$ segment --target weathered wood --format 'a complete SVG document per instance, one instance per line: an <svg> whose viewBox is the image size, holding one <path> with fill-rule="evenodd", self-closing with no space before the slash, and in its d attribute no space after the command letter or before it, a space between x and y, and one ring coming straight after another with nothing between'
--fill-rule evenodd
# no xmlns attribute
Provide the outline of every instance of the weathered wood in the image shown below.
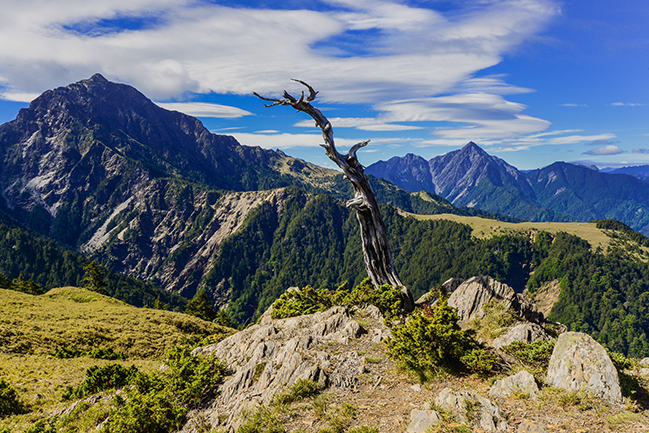
<svg viewBox="0 0 649 433"><path fill-rule="evenodd" d="M311 116L322 131L324 142L321 146L325 148L327 156L341 168L346 178L351 182L354 192L354 197L346 202L346 206L356 210L361 232L364 259L367 272L375 286L386 284L399 287L404 295L404 309L411 312L414 308L414 301L411 293L400 280L393 264L390 251L387 234L373 190L362 165L358 161L356 155L357 151L368 144L369 140L355 144L346 155L340 154L335 147L332 125L322 112L309 103L315 99L317 92L308 84L299 80L295 80L308 88L309 93L306 99L303 91L299 100L284 90L284 98L276 99L263 97L253 92L260 99L271 102L265 106L270 107L278 105L288 105Z"/></svg>

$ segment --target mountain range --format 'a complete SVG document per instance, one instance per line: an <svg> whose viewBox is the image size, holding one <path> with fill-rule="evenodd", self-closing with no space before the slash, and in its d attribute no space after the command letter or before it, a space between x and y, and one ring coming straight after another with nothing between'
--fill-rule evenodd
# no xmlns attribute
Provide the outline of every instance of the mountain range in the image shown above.
<svg viewBox="0 0 649 433"><path fill-rule="evenodd" d="M342 237L342 223L350 217L341 200L351 197L351 188L340 172L326 169L275 151L241 145L232 137L210 133L197 118L161 108L131 86L110 82L97 73L91 78L43 93L17 115L16 120L0 125L0 209L21 224L120 273L154 283L168 291L191 297L203 287L220 306L236 300L251 315L257 308L259 292L251 299L241 299L241 292L253 292L252 283L277 279L272 293L286 289L285 284L337 284L345 264L341 259L346 245L340 242L314 249L318 241ZM433 193L412 194L378 178L372 181L379 200L414 213L453 213L463 215L491 215L479 210L457 207ZM327 215L337 215L333 221L320 220L322 232L308 248L314 251L309 270L322 260L328 263L306 281L305 266L292 274L284 268L299 255L304 263L304 252L288 250L276 257L286 235L304 236L295 220L309 217L315 208ZM363 274L361 264L348 278L352 282ZM323 200L316 195L325 192L336 198ZM336 260L324 258L335 251Z"/></svg>
<svg viewBox="0 0 649 433"><path fill-rule="evenodd" d="M180 309L184 303L171 293L190 298L203 288L217 308L225 308L234 320L241 324L255 320L289 287L335 288L347 281L352 288L365 278L358 223L343 201L351 196L351 188L340 172L319 167L276 151L239 145L234 138L210 133L197 118L162 109L132 87L110 82L99 75L43 93L11 122L0 125L0 272L12 280L21 272L48 290L55 285L78 285L90 259L110 268L109 293L140 306L157 300ZM507 211L518 217L561 220L613 217L642 228L646 183L627 175L608 174L563 163L524 173L472 145L428 161L413 155L384 162L380 175L406 181L409 192L384 179L371 178L389 235L395 266L403 282L417 297L451 278L469 278L483 273L518 290L542 290L547 283L561 288L561 294L550 315L569 326L591 333L615 350L627 353L649 353L645 289L649 280L648 239L616 221L607 220L588 225L591 232L610 246L601 250L567 230L548 232L533 227L520 233L515 230L495 230L494 210ZM457 214L461 222L403 217L404 212L419 214ZM471 215L483 225L482 236L461 220ZM120 278L122 274L151 284Z"/></svg>
<svg viewBox="0 0 649 433"><path fill-rule="evenodd" d="M532 221L587 221L606 218L616 219L643 233L649 233L649 184L634 176L621 173L608 173L579 165L562 162L556 162L546 167L525 172L488 153L472 141L462 148L428 160L413 154L377 162L367 167L366 172L389 181L409 191L426 191L440 195L455 205L474 207ZM639 167L633 172L644 173Z"/></svg>

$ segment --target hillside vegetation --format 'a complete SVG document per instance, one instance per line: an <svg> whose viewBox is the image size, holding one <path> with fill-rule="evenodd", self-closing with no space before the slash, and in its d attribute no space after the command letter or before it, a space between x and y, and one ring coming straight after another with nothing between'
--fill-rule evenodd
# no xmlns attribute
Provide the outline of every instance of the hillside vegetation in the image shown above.
<svg viewBox="0 0 649 433"><path fill-rule="evenodd" d="M84 289L73 287L55 288L42 295L36 296L0 288L0 377L16 389L21 400L29 405L29 413L15 417L12 422L19 426L28 425L51 414L58 407L65 407L69 404L61 401L68 386L74 387L83 381L87 369L93 366L104 367L114 363L126 367L134 366L142 372L154 372L158 370L167 351L179 345L218 341L236 331L184 314L160 310L136 308L118 300Z"/></svg>
<svg viewBox="0 0 649 433"><path fill-rule="evenodd" d="M0 274L12 281L22 275L25 280L31 280L44 290L48 290L57 287L81 285L85 272L83 267L91 263L89 259L67 249L54 241L25 228L0 210ZM153 306L158 297L169 309L184 310L187 300L177 294L167 292L149 283L114 272L104 268L105 274L106 289L111 296L138 307L146 305Z"/></svg>

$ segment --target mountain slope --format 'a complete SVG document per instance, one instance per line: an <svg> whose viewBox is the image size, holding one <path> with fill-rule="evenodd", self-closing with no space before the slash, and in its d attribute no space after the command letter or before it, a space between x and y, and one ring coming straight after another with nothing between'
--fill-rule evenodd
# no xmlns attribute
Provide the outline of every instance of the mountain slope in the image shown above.
<svg viewBox="0 0 649 433"><path fill-rule="evenodd" d="M474 206L487 210L533 221L585 221L607 218L617 219L644 233L649 233L649 185L634 177L621 174L609 174L581 166L559 162L544 168L524 173L500 159L490 155L473 143L469 143L461 149L428 160L428 171L423 159L414 155L377 162L367 168L367 172L384 178L411 191L425 190L439 194L456 205Z"/></svg>
<svg viewBox="0 0 649 433"><path fill-rule="evenodd" d="M415 155L410 154L403 157L394 157L387 161L380 161L369 166L366 171L375 176L384 178L409 191L415 192L423 190L438 194L458 206L468 206L508 215L521 219L542 221L549 220L563 221L570 220L569 216L558 214L539 205L536 201L535 193L524 174L501 159L489 155L475 143L470 142L461 149L433 158L429 161Z"/></svg>
<svg viewBox="0 0 649 433"><path fill-rule="evenodd" d="M573 215L583 221L607 218L620 220L639 232L649 233L649 184L629 175L619 174L607 174L578 165L561 162L557 162L544 168L528 172L527 176L535 192L539 203L556 211Z"/></svg>
<svg viewBox="0 0 649 433"><path fill-rule="evenodd" d="M99 74L90 79L45 92L19 113L15 120L0 126L0 207L27 226L100 262L121 273L156 283L165 289L190 297L206 284L206 279L222 255L221 243L241 228L249 213L259 207L273 213L279 222L287 203L302 194L302 205L313 199L302 193L282 191L282 187L296 185L312 193L326 193L345 199L352 197L351 186L341 174L288 156L281 152L239 145L232 137L212 134L196 118L160 108L132 87L107 81ZM475 216L479 211L455 207L435 194L411 194L387 182L373 178L378 199L415 213L454 213ZM209 290L223 305L229 300L231 274L225 273Z"/></svg>

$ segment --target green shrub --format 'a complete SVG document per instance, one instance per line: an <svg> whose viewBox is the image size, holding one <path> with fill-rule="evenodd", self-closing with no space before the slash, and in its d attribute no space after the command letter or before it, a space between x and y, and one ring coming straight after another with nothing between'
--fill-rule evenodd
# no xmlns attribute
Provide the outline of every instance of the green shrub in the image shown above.
<svg viewBox="0 0 649 433"><path fill-rule="evenodd" d="M41 419L25 430L25 433L56 433L57 431L55 428L53 419Z"/></svg>
<svg viewBox="0 0 649 433"><path fill-rule="evenodd" d="M615 352L607 350L607 354L613 363L618 372L622 372L625 370L631 369L633 366L632 361L622 354L618 352Z"/></svg>
<svg viewBox="0 0 649 433"><path fill-rule="evenodd" d="M167 351L166 368L163 372L149 374L137 373L130 381L131 387L127 389L127 399L115 398L115 410L105 428L105 433L130 432L169 432L182 428L189 410L199 405L204 399L214 395L225 369L225 365L213 357L191 356L189 346L181 346Z"/></svg>
<svg viewBox="0 0 649 433"><path fill-rule="evenodd" d="M543 365L547 365L554 349L555 344L554 340L545 341L541 340L537 340L531 343L519 342L514 342L509 345L502 348L502 350L528 364Z"/></svg>
<svg viewBox="0 0 649 433"><path fill-rule="evenodd" d="M417 310L410 315L402 325L393 326L392 331L393 339L387 342L389 356L407 368L417 373L424 381L428 372L436 373L442 370L455 370L462 366L461 359L464 354L474 349L478 349L478 345L471 332L463 331L458 324L458 317L456 311L447 304L448 296L442 296L437 303L424 312Z"/></svg>
<svg viewBox="0 0 649 433"><path fill-rule="evenodd" d="M124 354L120 352L116 352L111 348L98 348L90 351L87 355L92 358L98 359L111 360L125 360Z"/></svg>
<svg viewBox="0 0 649 433"><path fill-rule="evenodd" d="M378 433L378 428L374 427L370 427L365 425L360 426L362 427L353 428L348 431L348 433Z"/></svg>
<svg viewBox="0 0 649 433"><path fill-rule="evenodd" d="M286 429L279 420L274 412L272 412L267 408L263 406L259 406L254 412L245 414L245 420L238 429L236 433L285 433Z"/></svg>
<svg viewBox="0 0 649 433"><path fill-rule="evenodd" d="M109 389L117 389L129 384L134 377L140 372L135 366L126 368L118 364L109 364L104 366L92 366L86 370L84 381L75 388L68 386L62 397L63 401L75 398L83 398L101 391Z"/></svg>
<svg viewBox="0 0 649 433"><path fill-rule="evenodd" d="M26 407L20 400L16 390L8 383L1 379L0 380L0 418L7 416L26 412Z"/></svg>
<svg viewBox="0 0 649 433"><path fill-rule="evenodd" d="M84 352L75 348L59 347L53 352L49 354L55 358L62 359L69 359L83 356Z"/></svg>
<svg viewBox="0 0 649 433"><path fill-rule="evenodd" d="M471 371L477 373L486 373L492 370L497 358L495 354L482 348L478 348L470 351L460 358L461 362Z"/></svg>
<svg viewBox="0 0 649 433"><path fill-rule="evenodd" d="M318 383L312 380L302 379L298 379L295 383L281 393L277 394L273 400L273 404L287 404L309 397L316 395L320 390Z"/></svg>
<svg viewBox="0 0 649 433"><path fill-rule="evenodd" d="M377 287L372 286L371 279L367 278L350 292L346 283L342 285L334 292L327 289L318 289L308 286L300 290L294 290L285 292L274 302L271 317L275 319L291 317L324 311L334 306L355 306L364 307L370 305L377 306L387 321L401 315L403 303L403 295L399 289L388 285L384 285Z"/></svg>

